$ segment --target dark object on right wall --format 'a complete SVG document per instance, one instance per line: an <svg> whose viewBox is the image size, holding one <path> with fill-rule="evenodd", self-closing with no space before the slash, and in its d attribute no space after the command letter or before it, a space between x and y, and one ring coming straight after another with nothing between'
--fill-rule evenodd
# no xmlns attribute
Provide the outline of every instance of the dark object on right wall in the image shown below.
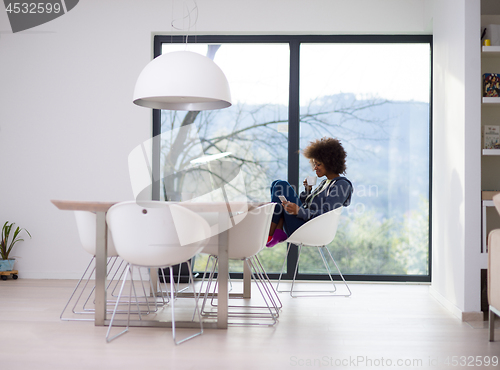
<svg viewBox="0 0 500 370"><path fill-rule="evenodd" d="M485 73L483 76L483 97L499 97L500 95L500 75L495 73Z"/></svg>

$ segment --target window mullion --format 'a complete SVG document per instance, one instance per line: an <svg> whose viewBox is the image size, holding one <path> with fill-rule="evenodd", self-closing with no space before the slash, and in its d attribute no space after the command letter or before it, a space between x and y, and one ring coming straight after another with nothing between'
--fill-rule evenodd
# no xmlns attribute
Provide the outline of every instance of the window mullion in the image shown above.
<svg viewBox="0 0 500 370"><path fill-rule="evenodd" d="M300 139L300 110L299 91L300 59L300 43L297 39L290 42L290 85L289 94L288 141L288 181L299 193L299 161ZM287 259L287 277L292 278L298 259L298 248L294 244L290 249Z"/></svg>

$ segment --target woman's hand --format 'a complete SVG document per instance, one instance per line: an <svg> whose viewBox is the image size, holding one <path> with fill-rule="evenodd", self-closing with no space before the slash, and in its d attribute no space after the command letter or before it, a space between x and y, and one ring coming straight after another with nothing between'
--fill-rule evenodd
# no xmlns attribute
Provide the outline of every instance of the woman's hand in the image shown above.
<svg viewBox="0 0 500 370"><path fill-rule="evenodd" d="M309 194L310 194L312 190L312 186L308 185L307 181L307 177L305 180L304 178L303 184L305 188L306 193Z"/></svg>
<svg viewBox="0 0 500 370"><path fill-rule="evenodd" d="M286 201L284 202L282 202L284 208L286 212L293 215L297 215L300 207L296 204L292 202Z"/></svg>

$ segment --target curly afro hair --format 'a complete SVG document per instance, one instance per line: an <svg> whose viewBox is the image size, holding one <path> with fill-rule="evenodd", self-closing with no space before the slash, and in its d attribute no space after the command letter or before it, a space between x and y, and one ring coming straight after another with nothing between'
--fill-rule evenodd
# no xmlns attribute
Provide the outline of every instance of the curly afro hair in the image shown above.
<svg viewBox="0 0 500 370"><path fill-rule="evenodd" d="M304 156L309 159L311 163L315 160L322 163L327 171L338 174L344 174L346 170L346 157L347 155L342 145L338 139L328 137L324 137L310 143L303 151Z"/></svg>

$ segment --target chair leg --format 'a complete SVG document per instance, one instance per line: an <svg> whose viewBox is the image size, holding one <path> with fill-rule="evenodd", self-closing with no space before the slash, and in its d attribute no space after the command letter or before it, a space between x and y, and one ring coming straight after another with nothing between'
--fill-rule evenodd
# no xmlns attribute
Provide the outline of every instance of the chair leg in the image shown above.
<svg viewBox="0 0 500 370"><path fill-rule="evenodd" d="M204 310L208 299L208 295L210 294L210 289L213 283L213 278L215 274L217 266L218 261L218 257L213 255L209 255L208 257L200 287L199 293L198 295L200 296L202 292L205 291L202 305L201 312L204 316L214 314ZM211 307L217 307L217 305L213 303L216 296L215 291L217 286L216 282L214 286L214 291L212 295L211 302ZM228 273L229 291L230 293L233 288L230 273ZM211 259L214 261L207 278L206 278L210 263ZM204 290L203 286L206 280L207 282L207 288Z"/></svg>
<svg viewBox="0 0 500 370"><path fill-rule="evenodd" d="M181 272L182 262L179 266L177 277L176 292L176 293L180 293L189 288L187 287L180 289L180 284ZM183 262L186 263L189 267L190 263L188 262Z"/></svg>
<svg viewBox="0 0 500 370"><path fill-rule="evenodd" d="M298 256L293 277L292 283L290 291L290 296L293 297L294 288L296 277L298 270L301 253L302 247L302 245L299 245Z"/></svg>
<svg viewBox="0 0 500 370"><path fill-rule="evenodd" d="M302 247L302 245L299 245L298 258L294 273L294 274L290 291L290 296L295 298L303 296L308 297L333 296L331 297L338 296L349 297L352 293L348 285L337 264L328 248L324 246L317 247L322 260L331 282L334 286L333 290L321 291L299 291L294 289L296 277L298 270ZM348 293L346 294L336 294L337 288L332 276L330 267L329 267L327 259L324 253L325 248L328 255L334 264L343 282L347 289ZM309 294L299 295L293 293L307 293ZM328 294L314 294L316 293L330 293Z"/></svg>
<svg viewBox="0 0 500 370"><path fill-rule="evenodd" d="M286 292L284 291L280 291L279 289L279 285L281 281L282 276L284 271L285 265L287 261L289 252L290 251L291 243L287 243L287 251L285 257L280 274L277 285L276 286L276 291L279 292Z"/></svg>
<svg viewBox="0 0 500 370"><path fill-rule="evenodd" d="M490 305L489 310L489 329L488 327L489 335L489 340L490 342L494 342L494 330L495 314L492 310Z"/></svg>
<svg viewBox="0 0 500 370"><path fill-rule="evenodd" d="M275 324L279 315L279 311L282 306L281 302L278 297L258 258L251 258L244 261L246 262L252 274L252 279L256 284L264 300L265 306L252 306L230 305L229 308L244 309L261 309L268 310L269 314L262 312L235 312L229 313L229 317L237 317L256 318L262 317L274 320L271 324L265 324L242 322L241 323L231 322L232 325L267 325L271 326ZM213 302L217 283L213 281L217 263L217 256L212 256L214 263L210 270L201 310L203 316L213 316L217 313L205 311L205 306L208 300L210 294L212 283L214 286L214 293L212 296L212 306L217 307ZM207 261L204 277L207 273L210 261Z"/></svg>
<svg viewBox="0 0 500 370"><path fill-rule="evenodd" d="M130 314L130 309L131 301L129 298L128 311L127 327L121 332L117 334L110 338L109 336L113 325L114 320L119 304L120 300L124 287L126 283L129 272L131 273L131 266L127 265L125 273L120 289L115 306L106 335L106 340L108 343L127 332L129 330ZM131 297L132 289L132 285L131 283L129 294Z"/></svg>
<svg viewBox="0 0 500 370"><path fill-rule="evenodd" d="M324 247L317 247L318 251L320 255L324 266L333 285L333 290L331 291L326 291L330 293L335 293L337 289L335 283L331 274L331 271L327 261L325 257L324 250L323 252Z"/></svg>
<svg viewBox="0 0 500 370"><path fill-rule="evenodd" d="M126 270L126 269L121 270L122 263L126 262L122 260L115 273L113 277L114 279L119 271L121 271L121 272L116 282L112 291L111 292L111 296L116 297L118 296L115 293L116 289L120 286L119 282L121 281Z"/></svg>
<svg viewBox="0 0 500 370"><path fill-rule="evenodd" d="M216 300L217 280L213 283L215 272L217 271L218 261L218 256L211 255L207 261L207 263L204 274L206 274L210 258L214 261L209 277L207 281L207 288L205 292L205 298L202 307L202 315L210 315L214 314L204 310L210 289L211 285L214 284L214 289L213 293L211 297L211 301L210 303L212 307L217 307L217 304L214 303L214 300ZM230 293L232 290L232 283L229 271L228 273L229 291ZM203 285L204 278L203 277L202 284ZM202 285L199 290L201 291Z"/></svg>
<svg viewBox="0 0 500 370"><path fill-rule="evenodd" d="M77 312L80 313L94 313L95 298L93 301L92 299L92 303L91 307L87 307L87 306L91 301L91 299L95 290L95 286L93 286L82 307L84 312ZM118 257L109 257L107 263L107 277L109 277L115 264ZM108 284L106 288L108 290L112 283L116 275L116 271L115 274L110 278L112 279L108 279ZM92 275L95 271L95 266L94 268L88 279L87 284L90 279ZM107 302L113 303L116 301L112 300L114 301L107 300ZM76 308L76 304L75 302L75 306ZM85 288L87 285L86 283Z"/></svg>
<svg viewBox="0 0 500 370"><path fill-rule="evenodd" d="M115 278L118 271L117 269L111 278L109 278L109 277L119 257L109 257L107 263L107 270L108 284L106 288L108 291ZM93 306L89 308L87 308L87 304L88 305L95 290L95 286L94 286L88 296L83 306L84 313L87 313L89 311L93 313L95 311L94 310ZM96 269L94 268L89 279L90 281L90 278ZM92 302L92 305L95 305L95 298ZM116 301L109 301L109 300L106 302L110 302L114 303ZM119 280L115 284L115 285L119 284ZM120 268L121 264L121 262L119 266ZM123 276L123 271L122 274Z"/></svg>
<svg viewBox="0 0 500 370"><path fill-rule="evenodd" d="M198 303L198 296L197 296L194 284L194 279L191 268L190 264L188 264L189 275L189 279L192 287L195 301L195 313L198 313L198 316L200 324L200 331L183 339L179 341L176 341L175 315L175 305L174 301L175 301L173 294L174 294L174 289L173 272L171 268L170 269L171 300L172 320L172 330L173 340L176 345L178 345L186 341L202 334L203 334L203 326L201 314L199 310Z"/></svg>
<svg viewBox="0 0 500 370"><path fill-rule="evenodd" d="M92 297L96 287L93 285L85 300L77 312L77 307L82 299L84 294L95 271L95 267L90 269L95 259L93 256L82 276L75 287L60 315L60 319L63 321L94 321L94 318L86 318L64 317L66 311L72 300L76 298L71 310L72 314L77 315L93 315L95 311L94 307L95 301ZM126 269L121 268L124 262L122 259L113 275L111 276L112 272L119 258L117 257L110 257L107 262L108 268L108 276L110 276L107 287L108 291L113 283L115 284L114 292L124 274ZM120 279L116 281L116 277L119 271L121 271ZM111 300L106 301L113 304L116 303L116 299ZM85 282L82 282L89 271L90 270L90 272ZM77 297L75 296L80 288L81 290ZM114 298L117 295L111 294ZM109 313L113 312L110 308Z"/></svg>
<svg viewBox="0 0 500 370"><path fill-rule="evenodd" d="M106 336L106 340L108 343L129 331L130 324L131 304L132 290L134 295L137 308L137 312L139 315L139 320L142 320L141 312L139 308L139 302L133 279L132 270L133 266L129 264L127 266L123 280L113 312L107 332ZM195 303L195 314L198 314L200 325L200 331L179 341L176 340L175 313L175 286L172 269L170 269L170 298L172 314L172 332L174 343L177 345L182 343L199 335L203 334L203 326L201 314L198 305L198 296L196 293L191 266L188 265L190 282L194 293ZM120 301L123 296L123 292L127 279L127 275L130 275L130 282L127 319L127 324L125 329L114 336L110 337L110 333L113 325ZM139 269L140 278L142 282L142 276ZM144 286L143 286L143 292L145 295ZM164 278L164 282L166 285L166 281ZM148 310L149 308L149 302L148 304ZM148 302L147 297L146 300Z"/></svg>
<svg viewBox="0 0 500 370"><path fill-rule="evenodd" d="M327 252L334 264L339 274L349 293L347 294L341 295L337 295L340 296L344 296L346 297L351 296L352 293L347 283L336 262L328 248L325 246L321 247L325 249L326 249ZM330 277L333 283L333 280L330 274Z"/></svg>
<svg viewBox="0 0 500 370"><path fill-rule="evenodd" d="M273 301L277 303L274 305L278 310L282 308L282 304L281 300L280 300L276 290L274 289L270 280L260 260L256 254L254 258L259 269L268 286L267 290L271 296Z"/></svg>
<svg viewBox="0 0 500 370"><path fill-rule="evenodd" d="M151 313L150 304L149 300L146 293L144 283L140 269L139 270L140 280L145 299L145 303L140 303L141 306L146 304L147 309L140 312L146 314ZM83 306L84 310L90 313L94 313L94 308L86 308L86 306L89 302L92 295L95 289L95 285L87 298L87 299ZM115 273L108 283L107 288L109 290L115 276L116 276L117 272ZM158 312L158 303L155 296L154 298L155 308L154 312ZM108 272L108 276L110 274L115 262L118 257L110 257L115 260L112 265ZM107 303L115 303L117 300L108 300ZM121 272L120 279L125 271L125 270ZM95 298L92 302L93 305L95 305ZM149 279L151 287L152 285L151 279ZM127 311L117 311L122 313ZM121 267L122 263L120 263L119 268ZM122 295L122 298L126 297ZM128 297L130 299L133 297ZM135 290L135 285L134 288Z"/></svg>
<svg viewBox="0 0 500 370"><path fill-rule="evenodd" d="M152 313L151 312L150 306L149 303L149 299L146 297L148 296L144 285L144 280L143 280L140 268L138 268L140 280L142 288L143 293L145 298L145 303L147 307L147 309L146 314ZM155 313L158 309L158 307L156 301L156 296L154 300L155 302Z"/></svg>
<svg viewBox="0 0 500 370"><path fill-rule="evenodd" d="M64 314L68 306L73 298L89 269L93 262L95 258L93 256L88 265L69 298L60 315L60 319L64 321L94 321L94 319L93 318L85 319L80 319L66 318L65 319ZM93 269L89 276L72 309L72 313L76 314L75 309L90 279L94 270Z"/></svg>
<svg viewBox="0 0 500 370"><path fill-rule="evenodd" d="M168 292L169 291L167 281L166 283L166 278L163 269L160 269L162 275L164 287L165 287L165 291L167 299L167 303L171 302L170 301L169 295ZM164 290L160 288L161 295L163 300L164 303L165 301L165 296L163 291Z"/></svg>
<svg viewBox="0 0 500 370"><path fill-rule="evenodd" d="M250 258L245 260L249 267L252 272L252 277L255 282L258 289L266 305L265 307L252 307L255 308L266 308L269 312L269 316L261 314L254 314L254 317L259 317L259 316L272 319L272 323L267 325L272 326L276 324L279 313L279 306L274 299L273 294L266 285L266 281L259 268L255 263L254 258ZM251 313L246 314L251 318ZM274 290L271 284L271 288L274 292ZM256 325L262 325L260 324L253 324Z"/></svg>
<svg viewBox="0 0 500 370"><path fill-rule="evenodd" d="M211 269L210 270L207 280L207 286L205 290L203 301L201 309L201 314L205 316L213 314L205 310L205 307L209 296L211 287L213 283L213 278L215 273L217 262L217 258L214 256L210 255L207 260L207 262L204 273L201 285L199 294L201 294L206 275L207 273L210 260L213 260L213 265ZM212 295L212 299L215 294L215 286L214 288L214 294Z"/></svg>

